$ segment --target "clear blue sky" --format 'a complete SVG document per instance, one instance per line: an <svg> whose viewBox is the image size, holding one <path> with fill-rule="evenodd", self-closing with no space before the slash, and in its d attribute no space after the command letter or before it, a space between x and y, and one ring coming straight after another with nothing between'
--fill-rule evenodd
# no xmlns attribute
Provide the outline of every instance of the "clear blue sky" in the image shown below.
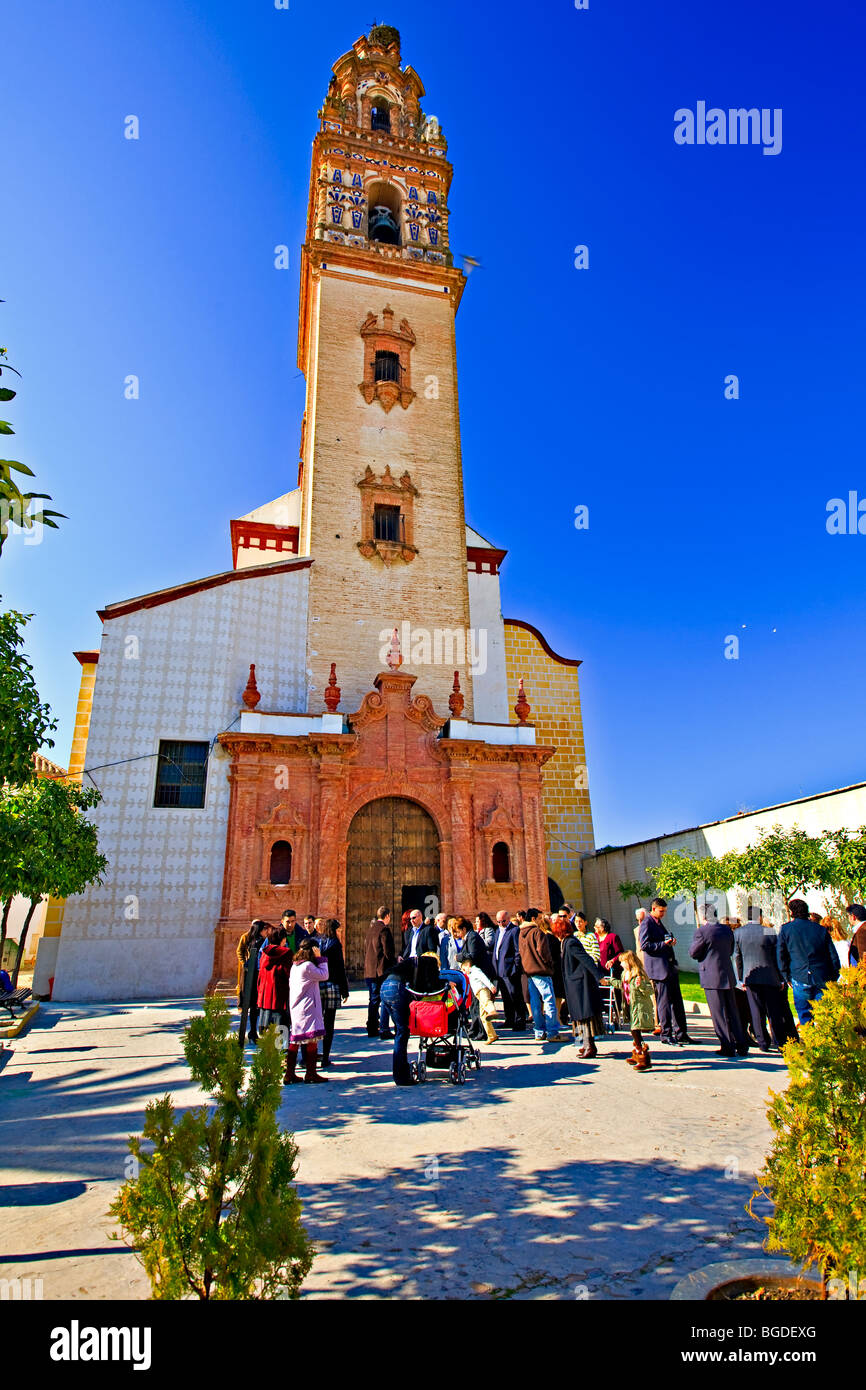
<svg viewBox="0 0 866 1390"><path fill-rule="evenodd" d="M866 537L826 534L827 500L866 489L863 441L864 317L864 14L859 0L729 0L723 7L640 0L540 3L357 4L295 0L282 12L269 0L5 0L0 340L23 373L11 444L69 519L38 548L9 544L0 565L3 602L37 614L28 636L41 690L62 720L54 757L66 761L79 671L70 651L99 644L97 606L229 567L228 521L294 485L304 386L295 366L299 248L303 236L311 141L333 61L375 20L395 24L449 141L453 248L478 258L457 320L467 519L509 553L503 572L503 611L536 623L562 654L579 656L597 843L619 843L865 778ZM783 150L675 145L673 111L697 104L783 108ZM291 246L291 270L273 269L275 244ZM724 660L726 635L741 636L740 660ZM141 377L140 400L123 399L128 373ZM126 115L140 117L140 140L122 138ZM589 270L573 268L576 244L590 246ZM723 399L727 374L740 377L740 400ZM589 530L573 527L576 505L590 506Z"/></svg>

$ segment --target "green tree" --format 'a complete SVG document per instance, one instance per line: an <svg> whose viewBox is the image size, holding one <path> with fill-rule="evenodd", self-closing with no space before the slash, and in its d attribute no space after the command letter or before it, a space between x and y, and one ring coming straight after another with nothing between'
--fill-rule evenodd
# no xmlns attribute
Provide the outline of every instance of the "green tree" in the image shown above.
<svg viewBox="0 0 866 1390"><path fill-rule="evenodd" d="M22 649L24 644L23 629L33 616L11 611L0 613L0 781L23 786L34 777L33 756L42 746L51 748L55 745L49 736L57 728L48 705L41 703L33 676L33 669Z"/></svg>
<svg viewBox="0 0 866 1390"><path fill-rule="evenodd" d="M779 824L759 831L758 840L739 855L739 882L748 891L760 891L773 897L777 910L782 910L789 900L809 886L817 887L832 882L830 861L823 841L796 826L786 829Z"/></svg>
<svg viewBox="0 0 866 1390"><path fill-rule="evenodd" d="M24 819L19 806L8 787L0 786L0 901L3 905L0 914L0 965L4 962L4 946L7 938L9 914L21 880L21 868L26 857L26 844L24 838Z"/></svg>
<svg viewBox="0 0 866 1390"><path fill-rule="evenodd" d="M866 962L857 968L843 970L839 983L829 985L813 1007L812 1024L803 1029L799 1043L789 1042L783 1050L790 1077L787 1091L771 1094L768 1116L773 1133L772 1145L748 1209L762 1195L774 1202L773 1215L763 1218L768 1226L767 1249L784 1251L807 1267L818 1265L826 1291L827 1278L835 1275L847 1281L848 1271L866 1272Z"/></svg>
<svg viewBox="0 0 866 1390"><path fill-rule="evenodd" d="M74 783L46 778L39 778L23 786L6 786L0 789L0 829L9 831L12 853L0 852L0 872L7 874L0 882L0 897L6 901L17 894L29 899L28 911L22 927L12 981L16 985L32 918L42 898L48 896L67 897L82 892L90 883L99 882L108 862L99 851L97 827L83 814L101 801L101 795L95 788L85 789Z"/></svg>
<svg viewBox="0 0 866 1390"><path fill-rule="evenodd" d="M669 851L662 855L659 865L649 869L655 880L658 894L667 898L680 896L689 899L697 922L707 890L725 893L737 883L739 857L733 851L718 857L710 855L701 857L680 851Z"/></svg>
<svg viewBox="0 0 866 1390"><path fill-rule="evenodd" d="M28 466L16 460L0 459L0 554L7 538L10 525L17 525L25 529L31 529L38 524L57 530L56 518L65 519L61 513L51 510L32 510L32 504L38 500L51 500L50 495L39 493L22 493L13 475L15 473L30 477L35 476ZM21 374L7 362L7 349L0 346L0 378L6 373ZM0 402L5 403L15 399L17 391L5 386L0 386ZM14 435L15 431L8 421L0 420L0 435Z"/></svg>
<svg viewBox="0 0 866 1390"><path fill-rule="evenodd" d="M642 880L629 880L619 883L616 891L625 904L633 897L636 899L638 907L641 907L641 898L650 898L655 894L652 883Z"/></svg>
<svg viewBox="0 0 866 1390"><path fill-rule="evenodd" d="M866 903L866 825L854 831L843 829L824 832L821 838L829 867L825 885L843 893L847 904Z"/></svg>
<svg viewBox="0 0 866 1390"><path fill-rule="evenodd" d="M110 1210L149 1276L153 1299L252 1300L296 1297L312 1263L313 1248L301 1223L300 1201L293 1185L298 1151L291 1135L280 1130L275 1117L281 1100L283 1064L275 1028L264 1031L249 1070L233 1035L227 1005L218 995L204 999L204 1015L191 1021L183 1035L184 1052L194 1080L215 1100L213 1110L203 1107L177 1115L169 1095L147 1105L142 1136L128 1139L138 1172L121 1189Z"/></svg>

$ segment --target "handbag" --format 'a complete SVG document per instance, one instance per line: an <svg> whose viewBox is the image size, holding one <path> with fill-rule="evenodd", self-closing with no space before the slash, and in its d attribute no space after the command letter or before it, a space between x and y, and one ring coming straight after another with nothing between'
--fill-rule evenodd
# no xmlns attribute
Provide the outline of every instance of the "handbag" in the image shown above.
<svg viewBox="0 0 866 1390"><path fill-rule="evenodd" d="M412 1036L431 1037L445 1037L448 1032L448 1010L446 1002L415 1000L410 1002L409 1011L409 1029Z"/></svg>
<svg viewBox="0 0 866 1390"><path fill-rule="evenodd" d="M336 982L328 981L324 981L319 984L321 1002L323 1010L338 1009L341 1003L341 998L339 986Z"/></svg>

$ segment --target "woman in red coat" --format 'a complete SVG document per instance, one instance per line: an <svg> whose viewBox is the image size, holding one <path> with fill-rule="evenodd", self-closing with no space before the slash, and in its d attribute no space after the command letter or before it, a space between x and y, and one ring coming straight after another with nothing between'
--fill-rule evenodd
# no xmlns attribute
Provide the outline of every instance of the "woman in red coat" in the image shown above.
<svg viewBox="0 0 866 1390"><path fill-rule="evenodd" d="M290 1028L289 1001L289 973L295 953L285 944L287 933L283 927L271 927L268 943L262 948L259 959L258 983L259 1031L273 1024Z"/></svg>
<svg viewBox="0 0 866 1390"><path fill-rule="evenodd" d="M619 979L622 973L622 968L618 963L618 958L623 952L624 948L619 937L613 930L610 923L605 919L597 918L594 925L595 933L599 943L600 958L599 962L603 974L610 974Z"/></svg>

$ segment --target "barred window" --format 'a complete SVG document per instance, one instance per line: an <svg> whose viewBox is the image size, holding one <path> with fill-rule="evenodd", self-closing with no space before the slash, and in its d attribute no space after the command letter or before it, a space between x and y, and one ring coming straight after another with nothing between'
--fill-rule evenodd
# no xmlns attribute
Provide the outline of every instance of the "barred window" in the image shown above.
<svg viewBox="0 0 866 1390"><path fill-rule="evenodd" d="M374 370L374 381L390 381L399 383L401 374L400 369L401 365L398 353L386 350L377 350L375 355Z"/></svg>
<svg viewBox="0 0 866 1390"><path fill-rule="evenodd" d="M209 746L208 742L187 742L171 740L160 740L154 806L158 807L203 808L205 803L206 775Z"/></svg>
<svg viewBox="0 0 866 1390"><path fill-rule="evenodd" d="M376 505L374 511L374 539L382 541L397 542L401 541L400 510L399 506Z"/></svg>

